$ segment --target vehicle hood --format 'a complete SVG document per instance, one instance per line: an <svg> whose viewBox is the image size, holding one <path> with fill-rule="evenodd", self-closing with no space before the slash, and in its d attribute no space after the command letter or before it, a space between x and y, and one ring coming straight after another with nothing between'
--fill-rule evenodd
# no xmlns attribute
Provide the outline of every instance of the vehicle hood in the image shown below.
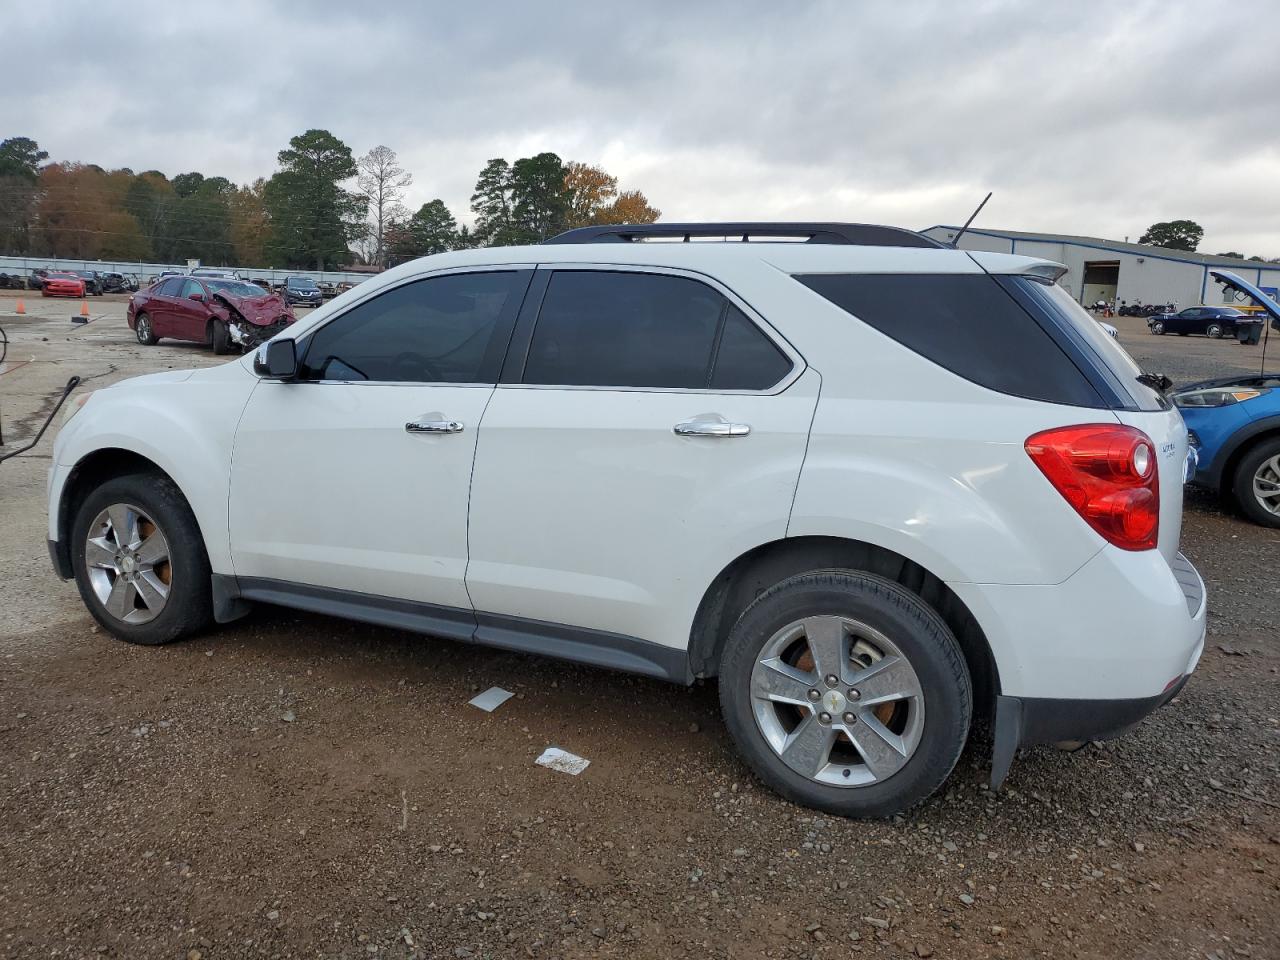
<svg viewBox="0 0 1280 960"><path fill-rule="evenodd" d="M1224 270L1211 269L1209 273L1214 277L1215 281L1227 288L1246 295L1265 310L1273 321L1280 322L1280 305L1252 284L1232 272Z"/></svg>
<svg viewBox="0 0 1280 960"><path fill-rule="evenodd" d="M213 300L223 302L240 314L250 323L261 326L273 324L281 315L290 316L287 305L283 297L276 293L264 293L260 296L244 297L222 292L213 293Z"/></svg>
<svg viewBox="0 0 1280 960"><path fill-rule="evenodd" d="M1181 386L1171 392L1173 396L1201 389L1235 386L1252 387L1258 388L1265 387L1274 389L1280 387L1280 374L1276 374L1261 376L1254 374L1210 379L1204 380Z"/></svg>
<svg viewBox="0 0 1280 960"><path fill-rule="evenodd" d="M121 387L132 387L142 385L154 385L183 382L190 379L197 371L193 368L187 369L165 371L129 378L107 386L101 389L115 389Z"/></svg>

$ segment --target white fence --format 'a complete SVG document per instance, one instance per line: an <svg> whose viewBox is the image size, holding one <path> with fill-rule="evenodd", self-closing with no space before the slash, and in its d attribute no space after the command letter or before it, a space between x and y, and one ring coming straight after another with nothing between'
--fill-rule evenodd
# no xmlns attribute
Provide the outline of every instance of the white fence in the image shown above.
<svg viewBox="0 0 1280 960"><path fill-rule="evenodd" d="M9 257L0 256L0 273L16 274L27 278L34 269L44 268L53 271L74 271L79 270L122 273L136 276L143 285L159 276L164 271L190 272L186 264L160 264L154 263L43 258ZM337 283L343 281L358 282L372 275L364 272L291 270L268 268L233 267L225 269L234 270L248 279L258 278L276 281L292 276L309 277L317 281L326 280Z"/></svg>

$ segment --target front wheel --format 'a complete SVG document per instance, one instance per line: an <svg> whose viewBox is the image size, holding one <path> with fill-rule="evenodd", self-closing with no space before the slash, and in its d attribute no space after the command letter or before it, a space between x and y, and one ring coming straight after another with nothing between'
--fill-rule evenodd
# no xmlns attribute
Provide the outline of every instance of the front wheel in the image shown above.
<svg viewBox="0 0 1280 960"><path fill-rule="evenodd" d="M213 319L210 323L210 332L209 337L214 355L225 355L231 352L231 345L228 324L218 319Z"/></svg>
<svg viewBox="0 0 1280 960"><path fill-rule="evenodd" d="M721 705L726 724L746 762L767 785L794 802L846 817L886 817L899 813L926 799L946 780L963 750L972 714L972 684L962 652L950 630L934 610L899 584L869 573L826 569L789 578L761 595L739 618L726 643L719 676Z"/></svg>
<svg viewBox="0 0 1280 960"><path fill-rule="evenodd" d="M1280 438L1275 438L1258 444L1245 454L1237 467L1232 488L1234 498L1244 514L1255 523L1280 529Z"/></svg>
<svg viewBox="0 0 1280 960"><path fill-rule="evenodd" d="M1165 332L1165 326L1163 322L1159 321L1155 321L1150 324L1151 333L1157 335L1163 335Z"/></svg>
<svg viewBox="0 0 1280 960"><path fill-rule="evenodd" d="M149 645L163 644L205 628L212 620L211 572L199 527L184 496L168 478L158 474L144 473L114 477L93 490L79 505L70 528L73 569L78 590L91 615L109 632L127 642Z"/></svg>

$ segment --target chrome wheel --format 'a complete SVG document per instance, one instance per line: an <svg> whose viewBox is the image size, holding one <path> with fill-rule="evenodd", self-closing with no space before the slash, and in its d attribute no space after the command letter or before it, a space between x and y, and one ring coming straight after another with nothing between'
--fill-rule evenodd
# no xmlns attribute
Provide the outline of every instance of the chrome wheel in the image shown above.
<svg viewBox="0 0 1280 960"><path fill-rule="evenodd" d="M1165 327L1162 321L1155 321L1150 324L1150 331L1156 335L1162 335L1165 331Z"/></svg>
<svg viewBox="0 0 1280 960"><path fill-rule="evenodd" d="M151 338L151 323L149 317L144 314L137 318L135 327L136 337L139 343L145 345L149 345Z"/></svg>
<svg viewBox="0 0 1280 960"><path fill-rule="evenodd" d="M1216 339L1221 338L1223 334L1222 327L1218 324L1215 323L1208 326L1206 330L1206 335L1210 338Z"/></svg>
<svg viewBox="0 0 1280 960"><path fill-rule="evenodd" d="M917 673L897 646L879 631L860 621L838 616L814 616L793 623L780 630L763 646L750 675L752 708L758 729L775 754L792 770L812 780L829 785L855 787L881 782L902 770L919 745L924 728L924 697Z"/></svg>
<svg viewBox="0 0 1280 960"><path fill-rule="evenodd" d="M136 506L121 503L112 505L100 512L89 527L85 548L85 567L91 589L111 617L128 624L142 624L151 621L163 611L170 593L171 569L169 545L163 532L151 518Z"/></svg>
<svg viewBox="0 0 1280 960"><path fill-rule="evenodd" d="M1280 516L1280 453L1263 461L1258 467L1253 478L1253 495L1262 509L1273 515Z"/></svg>

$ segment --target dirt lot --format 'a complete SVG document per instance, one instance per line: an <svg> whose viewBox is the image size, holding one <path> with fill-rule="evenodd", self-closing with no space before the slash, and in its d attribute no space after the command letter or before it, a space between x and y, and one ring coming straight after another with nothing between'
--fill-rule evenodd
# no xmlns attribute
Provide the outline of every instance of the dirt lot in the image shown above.
<svg viewBox="0 0 1280 960"><path fill-rule="evenodd" d="M946 791L911 816L886 823L847 822L795 808L759 787L735 757L718 718L714 685L683 689L609 673L268 608L195 641L156 649L127 647L95 629L72 587L51 574L44 541L47 440L32 455L0 464L0 955L11 957L901 957L1260 958L1280 956L1280 534L1244 523L1202 495L1189 500L1183 546L1210 586L1210 634L1200 670L1181 696L1125 739L1076 752L1025 751L999 794L985 789L988 744L975 736ZM215 362L204 348L171 344L142 349L131 340L120 300L92 300L93 324L72 327L76 303L28 301L28 317L12 317L14 298L0 296L0 321L14 342L0 378L0 418L8 444L30 433L63 380L75 372L95 386L151 370ZM1253 368L1259 351L1227 342L1146 336L1143 320L1119 319L1124 341L1149 369L1181 380ZM574 778L532 764L553 743L592 759L588 771ZM492 684L518 695L489 715L465 702Z"/></svg>

